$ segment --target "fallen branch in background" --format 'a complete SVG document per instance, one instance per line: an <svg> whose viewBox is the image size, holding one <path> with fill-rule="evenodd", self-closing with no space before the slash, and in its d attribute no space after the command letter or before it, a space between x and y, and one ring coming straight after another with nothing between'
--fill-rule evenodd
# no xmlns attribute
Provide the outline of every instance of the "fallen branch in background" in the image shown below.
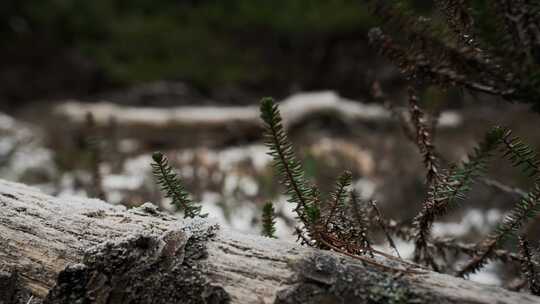
<svg viewBox="0 0 540 304"><path fill-rule="evenodd" d="M235 141L260 139L262 126L259 116L259 109L257 105L249 106L186 106L171 108L146 108L123 106L105 102L97 103L84 103L76 101L68 101L54 108L53 114L74 125L84 124L85 117L89 111L93 114L97 126L105 128L109 126L111 117L115 117L115 123L120 137L128 137L147 138L159 142L174 142L179 146L190 146L195 138L204 145L212 147L224 145ZM381 105L363 103L342 98L332 92L319 92L294 95L279 104L283 114L283 123L286 130L322 116L329 116L348 125L359 123L378 123L383 124L396 123L390 112ZM457 128L461 123L461 118L456 112L448 111L441 114L438 127ZM191 135L185 142L178 136L179 132Z"/></svg>

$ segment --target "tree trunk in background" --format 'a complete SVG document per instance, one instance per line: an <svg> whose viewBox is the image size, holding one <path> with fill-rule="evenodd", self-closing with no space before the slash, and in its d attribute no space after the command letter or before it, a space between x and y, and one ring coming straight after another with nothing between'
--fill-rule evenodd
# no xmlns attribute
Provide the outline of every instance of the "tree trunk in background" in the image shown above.
<svg viewBox="0 0 540 304"><path fill-rule="evenodd" d="M291 243L250 235L243 235L214 225L211 220L182 220L160 212L151 204L128 210L121 206L113 206L99 200L79 198L54 198L30 187L0 180L0 303L301 303L498 303L503 304L540 303L540 298L513 292L411 267L392 259L377 257L378 266L335 253L304 248Z"/></svg>

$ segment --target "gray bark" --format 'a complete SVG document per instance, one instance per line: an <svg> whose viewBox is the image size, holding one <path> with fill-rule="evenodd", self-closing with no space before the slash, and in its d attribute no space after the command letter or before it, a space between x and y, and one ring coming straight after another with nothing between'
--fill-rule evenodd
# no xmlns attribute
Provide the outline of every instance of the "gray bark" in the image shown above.
<svg viewBox="0 0 540 304"><path fill-rule="evenodd" d="M540 303L540 298L431 272L421 268L383 257L377 257L370 262L363 261L331 252L304 248L295 244L251 235L244 235L219 227L207 219L183 220L159 211L150 203L131 210L92 199L51 197L29 187L0 180L0 303L301 303L513 303Z"/></svg>

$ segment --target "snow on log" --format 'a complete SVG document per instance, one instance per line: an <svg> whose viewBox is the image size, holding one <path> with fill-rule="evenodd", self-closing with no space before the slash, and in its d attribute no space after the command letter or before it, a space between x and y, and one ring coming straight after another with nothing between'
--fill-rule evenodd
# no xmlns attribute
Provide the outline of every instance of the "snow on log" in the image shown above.
<svg viewBox="0 0 540 304"><path fill-rule="evenodd" d="M111 205L99 200L82 198L55 198L23 185L0 180L0 303L277 303L448 303L503 304L540 303L540 298L480 284L429 271L397 260L381 257L363 261L335 253L301 247L295 244L251 235L245 235L221 228L206 219L183 220L162 212L149 203L134 209Z"/></svg>

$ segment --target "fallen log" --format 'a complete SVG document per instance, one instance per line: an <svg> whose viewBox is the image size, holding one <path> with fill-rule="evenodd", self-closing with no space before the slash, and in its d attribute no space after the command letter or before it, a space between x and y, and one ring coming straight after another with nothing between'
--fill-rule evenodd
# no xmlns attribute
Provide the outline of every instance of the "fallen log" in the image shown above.
<svg viewBox="0 0 540 304"><path fill-rule="evenodd" d="M368 262L334 253L301 247L295 244L252 235L244 235L219 227L207 219L183 220L162 212L149 203L134 209L111 205L99 200L79 198L55 198L23 185L0 180L0 303L269 303L492 303L509 304L540 303L540 298L439 274L389 258L378 257Z"/></svg>
<svg viewBox="0 0 540 304"><path fill-rule="evenodd" d="M204 146L217 147L244 140L256 140L261 136L262 124L258 106L186 106L167 108L133 107L125 106L107 102L93 103L83 103L75 101L69 101L55 107L54 113L61 121L65 121L73 125L85 125L87 113L92 113L98 127L108 128L113 120L119 135L123 137L135 137L139 139L149 139L158 143L169 143L174 142L178 147L193 146L194 142ZM308 121L322 117L329 117L346 125L365 124L375 124L382 125L396 122L389 111L379 104L367 104L342 98L332 92L319 92L294 95L280 103L280 107L285 127L290 128L300 126ZM443 112L439 120L440 127L457 127L461 122L460 116L453 112Z"/></svg>

